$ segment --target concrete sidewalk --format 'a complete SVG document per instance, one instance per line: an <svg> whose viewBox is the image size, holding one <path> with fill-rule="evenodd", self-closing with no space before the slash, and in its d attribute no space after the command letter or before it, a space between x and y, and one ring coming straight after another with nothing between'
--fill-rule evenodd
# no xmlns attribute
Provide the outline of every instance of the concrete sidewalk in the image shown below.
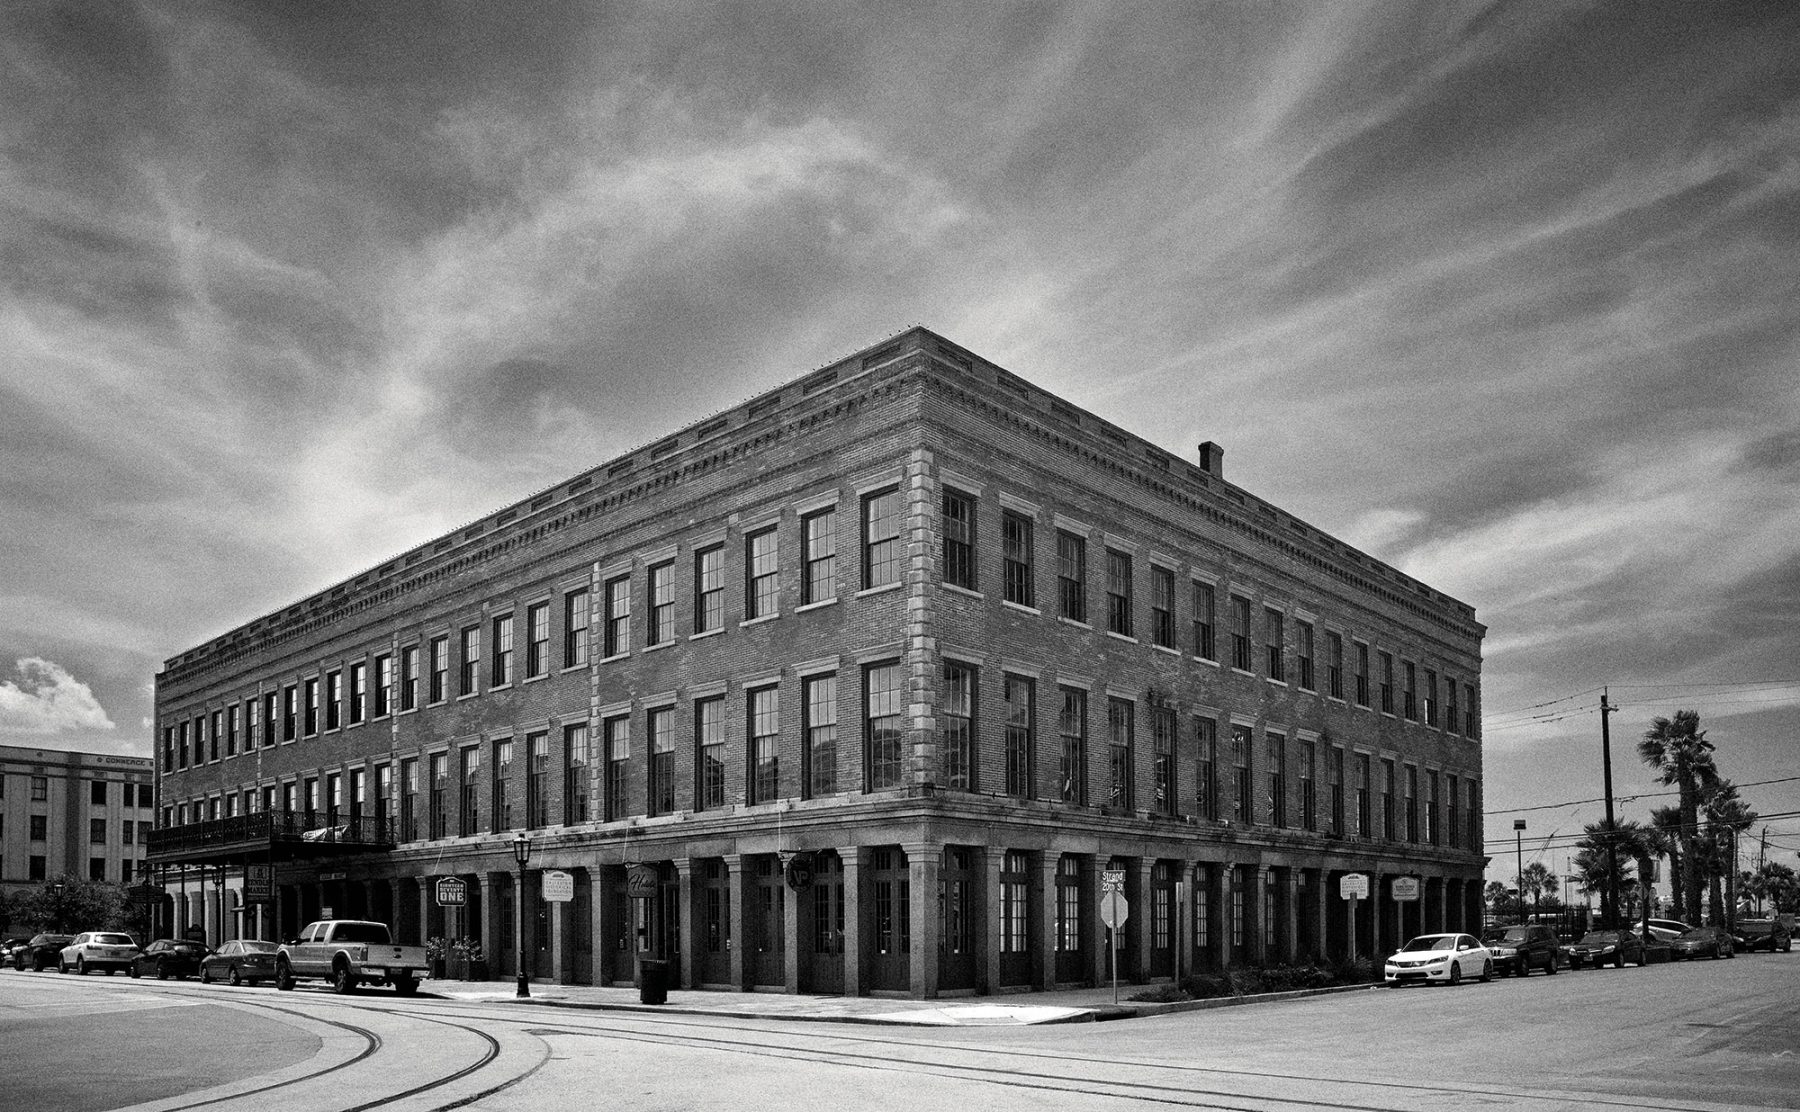
<svg viewBox="0 0 1800 1112"><path fill-rule="evenodd" d="M1118 1004L1114 1004L1112 986L979 997L956 997L931 1000L680 989L669 990L664 1005L643 1004L638 988L531 983L529 998L517 998L515 981L428 980L421 988L422 995L489 1004L514 1003L523 1006L674 1013L724 1017L923 1026L1015 1026L1121 1019L1300 998L1308 996L1369 989L1370 985L1169 1003L1134 1002L1126 998L1146 986L1120 985Z"/></svg>

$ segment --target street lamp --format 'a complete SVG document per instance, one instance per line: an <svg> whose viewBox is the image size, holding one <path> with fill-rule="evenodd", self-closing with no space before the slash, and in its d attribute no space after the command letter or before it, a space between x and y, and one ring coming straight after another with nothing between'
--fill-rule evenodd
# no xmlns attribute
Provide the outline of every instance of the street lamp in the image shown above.
<svg viewBox="0 0 1800 1112"><path fill-rule="evenodd" d="M516 998L528 998L530 994L525 964L525 951L523 934L525 890L525 868L531 852L531 839L523 830L515 834L512 844L515 858L518 865L518 879L515 892L515 956L517 976Z"/></svg>
<svg viewBox="0 0 1800 1112"><path fill-rule="evenodd" d="M54 882L50 886L54 899L54 915L57 932L60 933L63 929L64 918L63 897L65 886L64 882Z"/></svg>
<svg viewBox="0 0 1800 1112"><path fill-rule="evenodd" d="M1524 892L1524 884L1522 864L1522 833L1526 828L1526 819L1515 819L1514 826L1518 885L1519 917L1521 922L1525 921L1523 898Z"/></svg>

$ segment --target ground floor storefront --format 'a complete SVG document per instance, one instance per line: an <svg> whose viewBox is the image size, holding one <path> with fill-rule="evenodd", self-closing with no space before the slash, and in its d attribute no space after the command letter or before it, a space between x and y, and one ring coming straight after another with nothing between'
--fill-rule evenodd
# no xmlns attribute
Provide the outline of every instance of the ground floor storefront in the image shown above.
<svg viewBox="0 0 1800 1112"><path fill-rule="evenodd" d="M277 871L270 902L243 904L231 881L189 884L185 873L167 878L179 912L211 934L287 938L314 917L369 918L389 922L401 943L445 942L445 962L511 979L522 953L528 977L573 984L631 984L646 958L665 962L670 985L721 990L932 996L976 995L1103 983L1111 978L1115 939L1103 921L1106 890L1119 887L1128 913L1115 938L1119 981L1138 984L1227 967L1382 955L1417 933L1481 929L1481 859L1458 861L1428 847L1267 845L1191 837L1155 839L927 822L908 830L877 826L828 845L824 829L807 835L595 840L573 832L539 836L522 875L506 836L348 861L290 864ZM1344 876L1367 876L1369 898L1343 899ZM445 878L460 879L461 904L441 900ZM553 871L564 890L547 900L543 877Z"/></svg>

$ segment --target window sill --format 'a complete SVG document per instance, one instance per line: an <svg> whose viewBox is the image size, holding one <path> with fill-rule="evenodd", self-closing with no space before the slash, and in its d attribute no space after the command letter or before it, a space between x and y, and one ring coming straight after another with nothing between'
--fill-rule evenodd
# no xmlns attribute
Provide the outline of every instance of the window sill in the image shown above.
<svg viewBox="0 0 1800 1112"><path fill-rule="evenodd" d="M1133 644L1140 643L1138 639L1134 636L1119 633L1111 630L1106 630L1105 636L1112 639Z"/></svg>
<svg viewBox="0 0 1800 1112"><path fill-rule="evenodd" d="M674 643L672 642L657 642L659 643L645 645L641 651L646 654L667 649Z"/></svg>
<svg viewBox="0 0 1800 1112"><path fill-rule="evenodd" d="M1289 686L1286 680L1272 678L1266 678L1266 682L1271 685L1285 688Z"/></svg>
<svg viewBox="0 0 1800 1112"><path fill-rule="evenodd" d="M834 595L834 597L800 605L795 609L795 613L802 613L836 605L839 600Z"/></svg>
<svg viewBox="0 0 1800 1112"><path fill-rule="evenodd" d="M723 627L720 627L691 634L687 640L693 641L717 636L724 633Z"/></svg>
<svg viewBox="0 0 1800 1112"><path fill-rule="evenodd" d="M1216 660L1208 658L1190 654L1189 660L1212 667L1216 669L1221 667L1220 662Z"/></svg>
<svg viewBox="0 0 1800 1112"><path fill-rule="evenodd" d="M566 674L584 669L588 666L585 661L580 663L566 665L560 670L560 674Z"/></svg>
<svg viewBox="0 0 1800 1112"><path fill-rule="evenodd" d="M509 689L513 686L513 682L509 680L503 683L491 685L487 690L489 693Z"/></svg>
<svg viewBox="0 0 1800 1112"><path fill-rule="evenodd" d="M858 599L889 592L901 590L904 586L904 582L896 582L875 587L866 588L855 593L854 597Z"/></svg>
<svg viewBox="0 0 1800 1112"><path fill-rule="evenodd" d="M940 584L943 589L952 593L979 600L985 600L985 595L976 590L945 582Z"/></svg>
<svg viewBox="0 0 1800 1112"><path fill-rule="evenodd" d="M1230 669L1231 672L1237 675L1248 677L1253 679L1257 677L1255 673L1238 667L1234 665Z"/></svg>
<svg viewBox="0 0 1800 1112"><path fill-rule="evenodd" d="M782 616L779 611L768 614L762 615L744 620L739 623L739 628L745 628L767 623L778 619Z"/></svg>
<svg viewBox="0 0 1800 1112"><path fill-rule="evenodd" d="M549 678L549 674L546 672L533 676L527 676L522 682L525 684L540 682Z"/></svg>
<svg viewBox="0 0 1800 1112"><path fill-rule="evenodd" d="M1059 615L1057 619L1060 623L1084 630L1091 630L1093 627L1087 622Z"/></svg>
<svg viewBox="0 0 1800 1112"><path fill-rule="evenodd" d="M1012 609L1035 616L1041 616L1042 612L1036 607L1008 600L1003 599L1001 603L1003 607Z"/></svg>
<svg viewBox="0 0 1800 1112"><path fill-rule="evenodd" d="M480 694L480 690L476 690L457 696L455 701L460 702L477 698Z"/></svg>
<svg viewBox="0 0 1800 1112"><path fill-rule="evenodd" d="M629 658L631 653L627 650L626 652L618 653L600 658L596 662L601 664L614 662L624 660Z"/></svg>
<svg viewBox="0 0 1800 1112"><path fill-rule="evenodd" d="M1182 654L1180 650L1167 646L1154 644L1150 647L1155 651L1179 658Z"/></svg>

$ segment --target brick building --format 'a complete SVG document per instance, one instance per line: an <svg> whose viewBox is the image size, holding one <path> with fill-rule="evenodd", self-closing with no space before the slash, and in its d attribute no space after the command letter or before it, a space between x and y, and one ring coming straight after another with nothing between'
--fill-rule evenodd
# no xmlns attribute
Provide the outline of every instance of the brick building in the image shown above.
<svg viewBox="0 0 1800 1112"><path fill-rule="evenodd" d="M499 973L512 973L517 914L529 975L573 982L630 982L640 954L668 958L678 985L936 996L1094 982L1108 975L1100 895L1104 873L1121 873L1132 914L1120 935L1122 978L1148 981L1190 968L1347 950L1352 935L1337 879L1361 871L1374 881L1355 928L1364 954L1422 928L1475 929L1481 913L1479 675L1482 629L1471 608L1356 551L1227 482L1216 444L1187 462L1076 408L924 329L913 330L585 473L168 661L156 684L161 823L151 853L176 884L195 867L271 865L273 902L250 904L244 931L284 934L323 909L390 920L402 938L479 936ZM543 900L543 870L570 874L573 899ZM438 907L435 879L463 878L465 906ZM531 844L521 893L512 845L521 831ZM1417 881L1417 901L1392 899L1394 878Z"/></svg>
<svg viewBox="0 0 1800 1112"><path fill-rule="evenodd" d="M139 757L0 745L0 885L8 894L34 892L46 882L65 877L127 885L141 876L147 839L154 821L152 760Z"/></svg>

